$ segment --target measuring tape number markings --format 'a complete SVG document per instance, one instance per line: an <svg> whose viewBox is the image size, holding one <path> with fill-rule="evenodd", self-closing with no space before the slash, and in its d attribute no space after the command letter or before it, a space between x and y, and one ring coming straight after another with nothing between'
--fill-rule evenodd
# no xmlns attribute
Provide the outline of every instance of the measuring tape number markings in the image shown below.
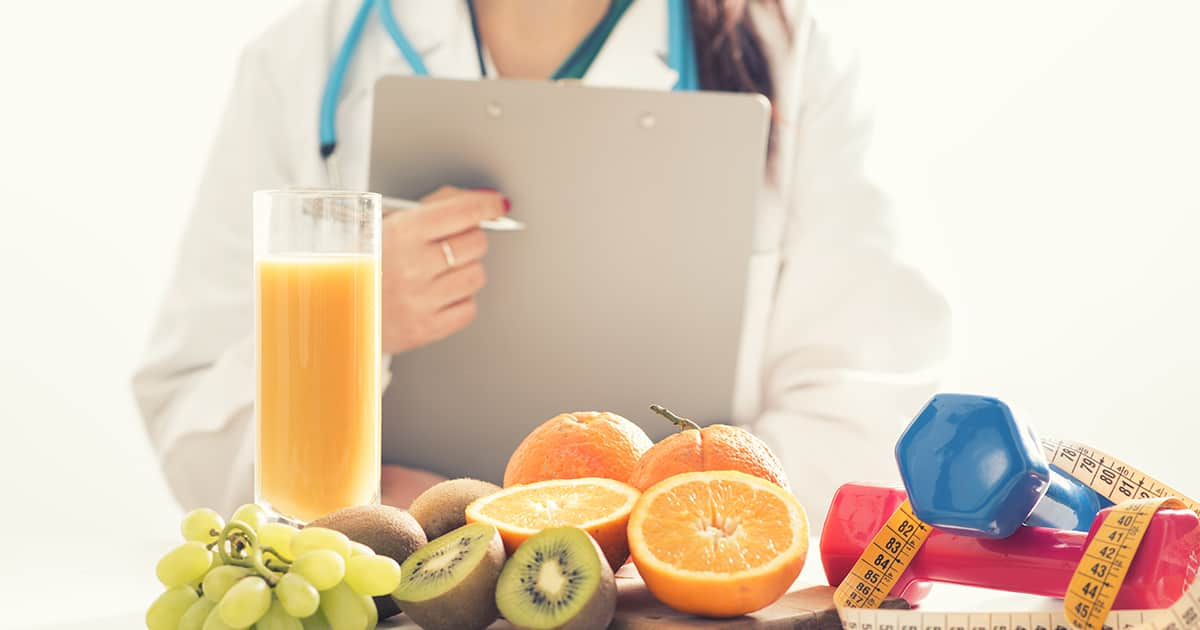
<svg viewBox="0 0 1200 630"><path fill-rule="evenodd" d="M1200 577L1190 585L1179 601L1164 610L1110 611L1152 516L1162 508L1184 508L1200 513L1200 504L1121 460L1081 444L1055 440L1041 440L1048 461L1116 503L1089 542L1068 587L1062 612L938 612L877 610L930 534L930 527L915 516L907 499L897 508L837 588L834 599L846 630L1070 630L1071 626L1079 630L1169 630L1200 629Z"/></svg>

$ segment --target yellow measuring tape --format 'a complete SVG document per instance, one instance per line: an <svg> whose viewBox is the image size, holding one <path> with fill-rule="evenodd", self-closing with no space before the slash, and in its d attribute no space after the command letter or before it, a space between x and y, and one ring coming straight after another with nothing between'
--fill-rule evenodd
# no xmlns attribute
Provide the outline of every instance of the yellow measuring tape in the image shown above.
<svg viewBox="0 0 1200 630"><path fill-rule="evenodd" d="M1105 453L1077 443L1054 440L1041 441L1048 461L1116 503L1089 544L1069 584L1062 612L969 613L878 610L931 531L929 526L915 517L908 500L901 504L876 536L835 592L835 602L846 630L1067 630L1067 624L1081 630L1167 630L1200 629L1200 578L1193 582L1180 600L1167 609L1143 611L1111 611L1112 605L1153 514L1163 508L1187 508L1200 514L1200 504L1137 469Z"/></svg>

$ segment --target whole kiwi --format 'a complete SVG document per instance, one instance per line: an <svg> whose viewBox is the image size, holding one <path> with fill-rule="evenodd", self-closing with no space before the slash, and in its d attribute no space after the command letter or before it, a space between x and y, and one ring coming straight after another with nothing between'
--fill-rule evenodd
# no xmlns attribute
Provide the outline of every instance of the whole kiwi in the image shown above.
<svg viewBox="0 0 1200 630"><path fill-rule="evenodd" d="M429 540L435 539L466 524L465 508L476 499L490 495L501 490L499 486L488 482L470 478L460 478L441 482L433 486L420 495L412 502L409 511L421 526Z"/></svg>
<svg viewBox="0 0 1200 630"><path fill-rule="evenodd" d="M339 531L354 541L366 545L378 554L389 557L401 564L414 552L429 542L423 529L414 517L406 511L386 505L364 505L341 509L310 522L308 526L322 527ZM374 598L380 619L391 617L401 611L389 595Z"/></svg>

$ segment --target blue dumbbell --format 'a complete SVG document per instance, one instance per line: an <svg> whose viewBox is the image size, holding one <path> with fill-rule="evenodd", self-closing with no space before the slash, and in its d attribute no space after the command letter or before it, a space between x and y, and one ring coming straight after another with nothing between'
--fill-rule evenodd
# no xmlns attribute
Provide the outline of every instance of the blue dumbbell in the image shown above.
<svg viewBox="0 0 1200 630"><path fill-rule="evenodd" d="M1112 503L1048 462L1031 427L1016 418L1005 403L995 398L961 394L936 394L909 425L897 443L895 453L903 482L916 517L938 528L967 536L1002 538L1012 535L1022 524L1080 531L1088 530L1098 512Z"/></svg>

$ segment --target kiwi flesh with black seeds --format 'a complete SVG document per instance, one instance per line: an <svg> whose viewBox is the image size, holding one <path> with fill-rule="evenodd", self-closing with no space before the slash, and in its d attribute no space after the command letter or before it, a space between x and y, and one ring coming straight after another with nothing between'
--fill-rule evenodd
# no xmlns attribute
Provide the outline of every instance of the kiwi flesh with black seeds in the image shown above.
<svg viewBox="0 0 1200 630"><path fill-rule="evenodd" d="M418 521L407 511L385 505L362 505L342 509L323 516L309 523L308 526L323 527L341 532L353 541L369 546L375 553L391 558L401 564L414 552L428 542L426 534ZM379 618L385 619L401 612L389 596L374 597Z"/></svg>
<svg viewBox="0 0 1200 630"><path fill-rule="evenodd" d="M502 540L495 527L487 524L475 523L454 530L434 540L411 555L401 566L401 584L391 596L414 623L427 630L475 630L485 628L499 617L495 596L496 583L506 558Z"/></svg>
<svg viewBox="0 0 1200 630"><path fill-rule="evenodd" d="M601 630L609 625L615 612L617 600L617 587L612 570L598 544L583 530L573 527L559 527L544 530L523 542L505 565L497 584L496 599L498 609L509 623L520 630Z"/></svg>
<svg viewBox="0 0 1200 630"><path fill-rule="evenodd" d="M474 500L501 491L500 487L488 482L470 478L460 478L441 482L431 487L416 498L409 507L409 511L421 526L430 540L441 536L466 524L465 509Z"/></svg>

